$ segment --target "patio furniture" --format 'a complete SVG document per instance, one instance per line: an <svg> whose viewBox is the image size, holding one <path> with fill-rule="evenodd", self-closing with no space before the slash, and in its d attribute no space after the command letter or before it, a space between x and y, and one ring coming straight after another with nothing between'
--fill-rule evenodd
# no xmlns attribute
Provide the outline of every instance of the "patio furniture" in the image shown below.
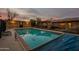
<svg viewBox="0 0 79 59"><path fill-rule="evenodd" d="M2 32L2 36L11 36L12 35L11 31L4 31L6 32Z"/></svg>

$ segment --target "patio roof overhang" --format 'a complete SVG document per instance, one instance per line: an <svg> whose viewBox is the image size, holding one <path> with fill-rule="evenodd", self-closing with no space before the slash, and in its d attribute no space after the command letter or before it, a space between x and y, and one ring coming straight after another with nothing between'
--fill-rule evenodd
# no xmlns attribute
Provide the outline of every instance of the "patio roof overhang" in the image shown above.
<svg viewBox="0 0 79 59"><path fill-rule="evenodd" d="M64 19L52 20L53 23L59 23L70 22L79 22L79 18L66 18Z"/></svg>

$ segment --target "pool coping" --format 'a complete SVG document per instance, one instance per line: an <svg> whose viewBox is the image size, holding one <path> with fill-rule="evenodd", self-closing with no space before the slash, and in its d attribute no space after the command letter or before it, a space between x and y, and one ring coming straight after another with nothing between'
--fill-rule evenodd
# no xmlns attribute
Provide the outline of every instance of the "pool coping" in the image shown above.
<svg viewBox="0 0 79 59"><path fill-rule="evenodd" d="M15 37L15 40L19 40L18 41L20 45L23 49L24 51L28 51L30 49L29 46L26 50L25 45L25 43L22 37L20 37L20 35L15 32L15 34L17 37L18 38ZM23 41L21 41L22 38ZM26 45L27 47L27 44Z"/></svg>
<svg viewBox="0 0 79 59"><path fill-rule="evenodd" d="M54 30L44 29L33 27L28 27L24 28L24 29L31 28L35 28L36 29L48 31L53 32L61 33L65 34L69 34L77 36L79 36L78 34L69 33L58 31ZM23 29L23 28L14 28L14 30L19 29Z"/></svg>
<svg viewBox="0 0 79 59"><path fill-rule="evenodd" d="M57 31L53 30L44 29L32 27L28 27L26 28L17 28L14 30L19 29L23 29L32 28L36 29L41 30L52 32L55 32L57 34L64 34L64 32Z"/></svg>
<svg viewBox="0 0 79 59"><path fill-rule="evenodd" d="M79 36L78 34L68 33L59 31L53 30L44 29L32 27L27 27L29 28L33 28L43 30L53 32L63 34L69 34L77 36Z"/></svg>

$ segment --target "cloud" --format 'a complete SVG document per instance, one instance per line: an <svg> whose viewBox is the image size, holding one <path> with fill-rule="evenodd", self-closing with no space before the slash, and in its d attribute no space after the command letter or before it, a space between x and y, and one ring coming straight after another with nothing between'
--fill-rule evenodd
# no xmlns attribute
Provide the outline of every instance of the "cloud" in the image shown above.
<svg viewBox="0 0 79 59"><path fill-rule="evenodd" d="M49 18L55 16L60 18L71 17L79 17L79 9L77 8L10 8L11 13L12 12L15 12L21 15L23 15L31 17L35 17L36 16ZM6 9L7 8L0 8L0 11L2 12L4 12L2 11L7 12ZM3 11L3 9L4 9L4 10Z"/></svg>

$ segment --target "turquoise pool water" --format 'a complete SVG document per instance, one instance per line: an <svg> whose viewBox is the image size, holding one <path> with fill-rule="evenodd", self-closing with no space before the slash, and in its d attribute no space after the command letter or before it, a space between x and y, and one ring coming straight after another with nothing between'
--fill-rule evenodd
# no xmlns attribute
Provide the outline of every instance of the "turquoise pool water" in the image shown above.
<svg viewBox="0 0 79 59"><path fill-rule="evenodd" d="M79 36L77 35L73 35L69 33L64 33L64 35L55 40L53 40L46 44L36 49L33 49L33 51L79 51Z"/></svg>
<svg viewBox="0 0 79 59"><path fill-rule="evenodd" d="M19 36L23 38L24 42L32 49L36 48L48 42L57 38L61 36L62 35L54 32L52 32L46 31L32 28L28 28L26 29L17 29L16 31L19 35Z"/></svg>

